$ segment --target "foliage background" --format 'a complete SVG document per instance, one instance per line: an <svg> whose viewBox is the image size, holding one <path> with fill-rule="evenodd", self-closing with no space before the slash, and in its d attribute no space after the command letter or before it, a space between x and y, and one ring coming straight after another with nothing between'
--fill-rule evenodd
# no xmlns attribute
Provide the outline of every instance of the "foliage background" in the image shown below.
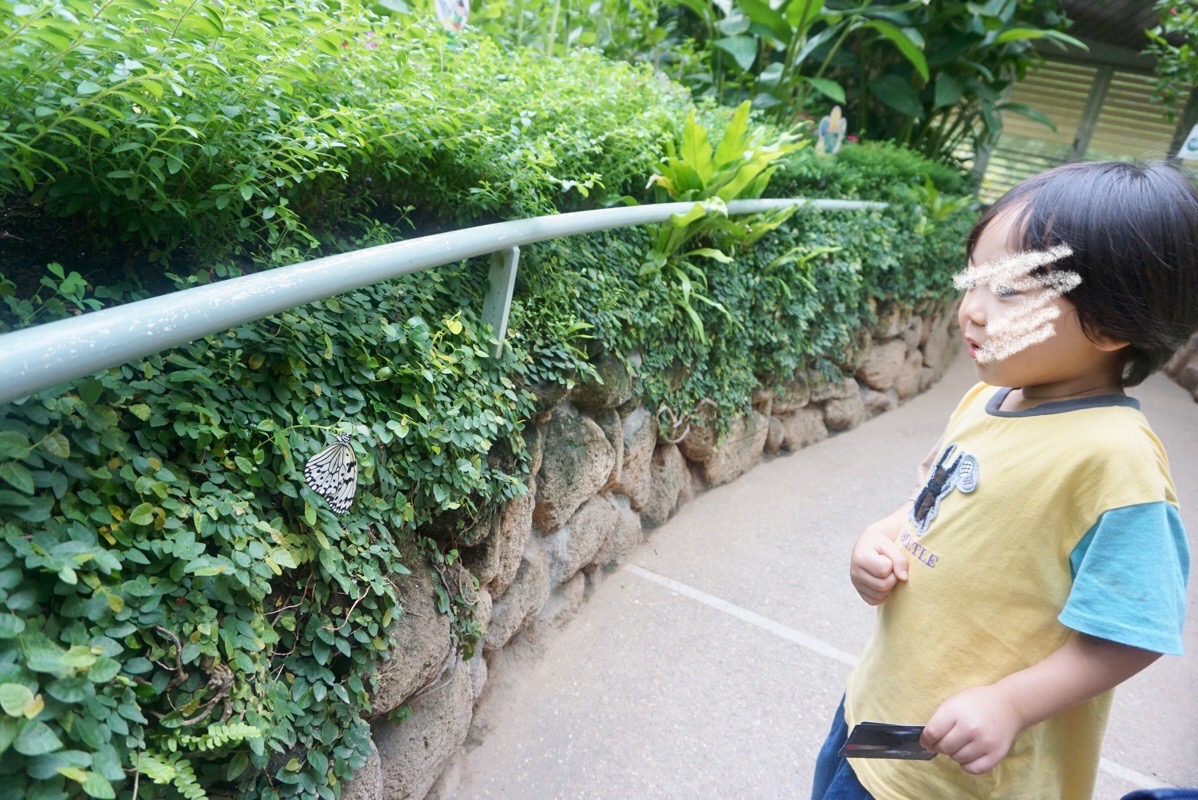
<svg viewBox="0 0 1198 800"><path fill-rule="evenodd" d="M712 397L725 418L748 408L753 388L784 384L813 367L832 375L880 300L919 307L946 298L970 216L933 201L970 190L957 171L891 145L861 144L828 161L803 148L783 159L769 194L887 200L886 212L797 213L772 235L709 266L698 332L666 279L646 279L652 232L635 228L525 248L505 355L489 358L490 332L478 322L486 264L463 263L301 307L0 408L0 776L20 796L160 797L333 797L367 753L371 676L400 614L393 579L421 565L412 552L452 565L485 535L492 514L525 488L529 461L522 436L541 388L590 379L589 360L605 352L633 362L642 401L685 409ZM6 0L0 4L0 184L5 228L23 241L4 243L1 331L240 273L474 222L650 198L646 182L692 109L717 140L732 118L651 70L584 53L498 46L487 34L448 35L408 16L381 16L363 5L315 1L210 4ZM349 515L335 518L299 478L303 462L340 431L351 432L362 474L358 499ZM467 653L478 634L465 597L447 602L461 649Z"/></svg>
<svg viewBox="0 0 1198 800"><path fill-rule="evenodd" d="M1146 32L1151 42L1146 52L1154 57L1157 77L1157 90L1154 99L1164 104L1167 115L1171 120L1175 109L1179 107L1198 85L1198 8L1185 0L1159 0L1153 8L1161 13L1161 24Z"/></svg>

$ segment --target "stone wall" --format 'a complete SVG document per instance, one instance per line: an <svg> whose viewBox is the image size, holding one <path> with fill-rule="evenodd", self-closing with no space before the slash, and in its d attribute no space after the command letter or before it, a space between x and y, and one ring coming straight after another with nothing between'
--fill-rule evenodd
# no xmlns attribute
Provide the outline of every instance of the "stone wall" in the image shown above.
<svg viewBox="0 0 1198 800"><path fill-rule="evenodd" d="M434 573L421 564L407 542L402 552L413 573L395 578L405 612L393 637L392 659L382 665L379 688L373 697L373 755L344 790L346 800L395 800L453 796L460 777L462 748L470 737L479 741L487 732L487 691L498 682L520 681L522 664L578 611L601 577L697 493L736 479L765 458L802 448L898 406L940 378L957 350L955 305L942 305L918 315L898 308L881 308L877 326L861 333L841 367L855 376L832 384L801 375L780 390L756 392L749 415L735 421L717 443L713 405L700 404L669 437L660 434L657 418L633 397L628 373L617 359L601 359L597 367L604 381L576 388L568 397L542 398L542 412L526 434L532 459L529 493L507 504L484 543L470 551L465 561L482 586L478 614L487 631L473 658L463 663L451 648L448 619L435 611ZM406 702L412 714L397 722L389 715Z"/></svg>
<svg viewBox="0 0 1198 800"><path fill-rule="evenodd" d="M1187 346L1177 353L1164 367L1164 372L1174 379L1180 385L1192 394L1196 402L1198 402L1198 334L1195 334L1190 340Z"/></svg>

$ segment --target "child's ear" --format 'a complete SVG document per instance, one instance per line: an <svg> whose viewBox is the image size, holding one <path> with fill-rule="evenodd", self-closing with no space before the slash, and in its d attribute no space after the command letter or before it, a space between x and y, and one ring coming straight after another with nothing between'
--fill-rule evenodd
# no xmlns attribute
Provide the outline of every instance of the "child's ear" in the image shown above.
<svg viewBox="0 0 1198 800"><path fill-rule="evenodd" d="M1110 353L1116 352L1129 346L1128 342L1117 340L1102 334L1097 334L1094 336L1090 337L1092 341L1099 350Z"/></svg>
<svg viewBox="0 0 1198 800"><path fill-rule="evenodd" d="M1115 339L1083 323L1082 327L1084 336L1100 350L1105 352L1112 353L1129 346L1128 342Z"/></svg>

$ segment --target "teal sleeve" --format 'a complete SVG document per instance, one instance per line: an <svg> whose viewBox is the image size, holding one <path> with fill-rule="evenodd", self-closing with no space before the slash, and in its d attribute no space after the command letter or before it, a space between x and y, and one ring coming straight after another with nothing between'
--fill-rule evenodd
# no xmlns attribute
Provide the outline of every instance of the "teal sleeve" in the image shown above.
<svg viewBox="0 0 1198 800"><path fill-rule="evenodd" d="M1086 634L1159 653L1182 655L1183 649L1181 634L1185 615L1190 556L1186 534L1175 506L1163 501L1107 510L1073 550L1070 560L1074 577L1072 589L1058 620L1067 627Z"/></svg>

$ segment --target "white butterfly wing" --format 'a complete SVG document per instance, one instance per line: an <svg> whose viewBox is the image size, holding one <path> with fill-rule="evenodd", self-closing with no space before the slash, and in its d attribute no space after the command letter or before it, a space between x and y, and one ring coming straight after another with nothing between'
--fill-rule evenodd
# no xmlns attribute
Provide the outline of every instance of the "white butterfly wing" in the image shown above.
<svg viewBox="0 0 1198 800"><path fill-rule="evenodd" d="M311 489L325 499L334 513L343 514L350 508L356 495L358 470L354 451L348 443L348 437L339 437L338 440L311 458L305 465L304 476Z"/></svg>

